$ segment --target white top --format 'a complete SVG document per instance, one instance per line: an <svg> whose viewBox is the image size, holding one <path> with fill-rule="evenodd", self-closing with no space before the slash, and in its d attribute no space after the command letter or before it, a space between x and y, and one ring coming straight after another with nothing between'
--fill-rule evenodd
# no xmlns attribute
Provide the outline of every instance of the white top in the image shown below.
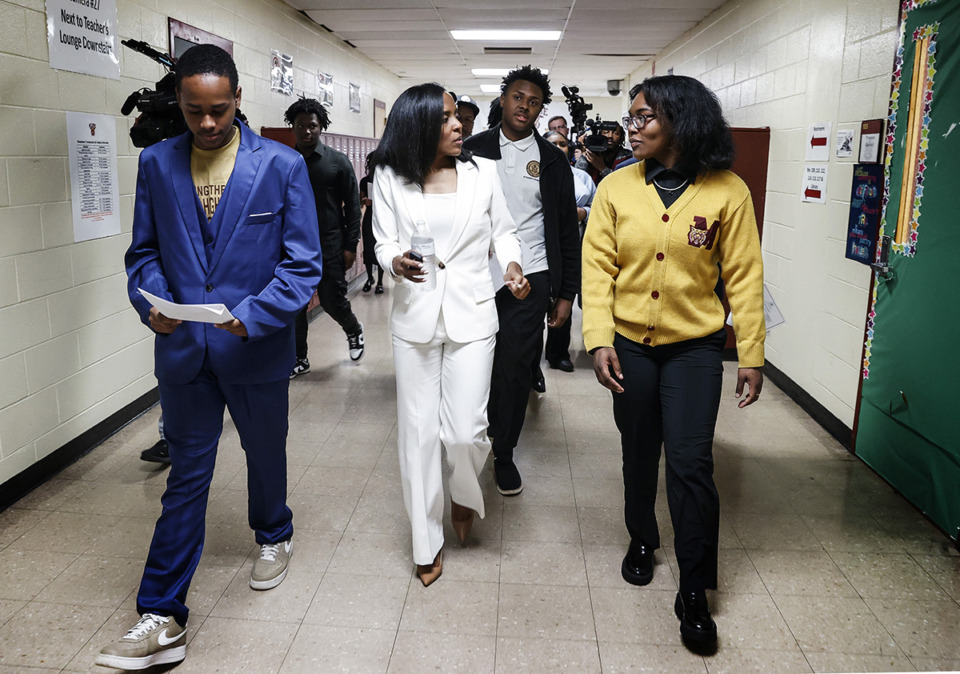
<svg viewBox="0 0 960 674"><path fill-rule="evenodd" d="M592 203L596 190L596 186L589 174L585 171L572 166L574 180L576 203L577 206L585 209L586 213L584 219L585 222L589 216Z"/></svg>
<svg viewBox="0 0 960 674"><path fill-rule="evenodd" d="M436 251L447 251L451 243L450 238L454 223L456 203L456 192L438 194L424 193L425 202L425 213L426 221L434 239Z"/></svg>
<svg viewBox="0 0 960 674"><path fill-rule="evenodd" d="M548 270L542 202L539 180L540 172L540 153L534 134L515 142L508 140L501 129L500 134L501 160L496 163L507 205L516 224L521 243L522 268L525 275Z"/></svg>

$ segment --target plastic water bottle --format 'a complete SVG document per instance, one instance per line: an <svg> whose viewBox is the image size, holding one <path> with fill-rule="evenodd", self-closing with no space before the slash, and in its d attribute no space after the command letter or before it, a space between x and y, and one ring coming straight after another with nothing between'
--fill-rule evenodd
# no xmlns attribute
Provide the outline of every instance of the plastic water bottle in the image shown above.
<svg viewBox="0 0 960 674"><path fill-rule="evenodd" d="M411 239L411 249L423 257L422 268L426 278L423 283L417 284L417 287L424 291L431 291L437 288L437 269L434 240L431 232L426 222L421 220L415 223L415 229Z"/></svg>

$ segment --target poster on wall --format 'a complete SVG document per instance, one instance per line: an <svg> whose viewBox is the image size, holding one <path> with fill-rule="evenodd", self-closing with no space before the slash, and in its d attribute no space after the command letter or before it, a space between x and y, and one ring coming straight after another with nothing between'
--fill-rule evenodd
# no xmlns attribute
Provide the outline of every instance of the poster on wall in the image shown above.
<svg viewBox="0 0 960 674"><path fill-rule="evenodd" d="M806 161L810 161L825 162L829 161L829 141L831 133L831 122L822 122L809 125L805 149L805 157Z"/></svg>
<svg viewBox="0 0 960 674"><path fill-rule="evenodd" d="M292 56L280 53L278 50L271 50L271 91L278 92L289 96L293 96L293 61Z"/></svg>
<svg viewBox="0 0 960 674"><path fill-rule="evenodd" d="M853 156L853 149L855 130L849 129L838 129L836 136L836 155L839 159Z"/></svg>
<svg viewBox="0 0 960 674"><path fill-rule="evenodd" d="M75 243L121 233L119 205L118 170L115 119L110 116L71 112L66 112L66 118L72 207Z"/></svg>
<svg viewBox="0 0 960 674"><path fill-rule="evenodd" d="M851 194L845 257L868 265L874 262L877 242L883 183L883 166L875 164L866 165L858 164L854 166L853 182Z"/></svg>
<svg viewBox="0 0 960 674"><path fill-rule="evenodd" d="M116 0L46 0L47 19L47 33L49 48L49 64L51 68L120 80L120 67L117 52L119 41L117 34L117 15Z"/></svg>
<svg viewBox="0 0 960 674"><path fill-rule="evenodd" d="M864 164L873 164L880 163L881 159L881 137L883 132L884 120L880 119L866 120L861 123L861 137L859 157L859 163Z"/></svg>
<svg viewBox="0 0 960 674"><path fill-rule="evenodd" d="M801 193L801 200L805 202L818 203L822 204L826 203L826 190L828 165L808 165L804 167L803 183Z"/></svg>
<svg viewBox="0 0 960 674"><path fill-rule="evenodd" d="M351 111L357 113L361 113L361 99L360 86L350 83L349 86L349 106Z"/></svg>
<svg viewBox="0 0 960 674"><path fill-rule="evenodd" d="M318 99L322 105L328 108L333 108L333 78L332 74L322 72L318 71L317 75L318 93Z"/></svg>

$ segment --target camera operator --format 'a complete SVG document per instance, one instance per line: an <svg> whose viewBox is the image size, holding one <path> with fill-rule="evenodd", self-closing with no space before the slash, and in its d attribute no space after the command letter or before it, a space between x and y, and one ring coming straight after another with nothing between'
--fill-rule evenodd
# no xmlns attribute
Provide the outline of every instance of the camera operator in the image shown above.
<svg viewBox="0 0 960 674"><path fill-rule="evenodd" d="M607 150L597 153L585 147L583 154L573 166L588 173L596 185L604 177L613 171L620 162L630 158L633 154L623 146L625 134L623 129L618 123L615 128L605 129L602 125L599 133L607 139Z"/></svg>

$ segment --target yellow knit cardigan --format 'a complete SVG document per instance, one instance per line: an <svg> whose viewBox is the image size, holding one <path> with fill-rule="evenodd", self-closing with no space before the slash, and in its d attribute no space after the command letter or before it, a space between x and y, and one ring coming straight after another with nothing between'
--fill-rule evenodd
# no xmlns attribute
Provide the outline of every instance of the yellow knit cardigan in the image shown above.
<svg viewBox="0 0 960 674"><path fill-rule="evenodd" d="M645 184L643 161L610 174L598 185L582 247L583 336L587 350L612 345L615 332L637 343L657 346L705 336L722 329L726 315L714 291L719 273L722 277L733 317L740 367L761 367L764 363L763 270L759 238L750 192L742 180L730 171L716 171L700 177L666 210L653 184Z"/></svg>

